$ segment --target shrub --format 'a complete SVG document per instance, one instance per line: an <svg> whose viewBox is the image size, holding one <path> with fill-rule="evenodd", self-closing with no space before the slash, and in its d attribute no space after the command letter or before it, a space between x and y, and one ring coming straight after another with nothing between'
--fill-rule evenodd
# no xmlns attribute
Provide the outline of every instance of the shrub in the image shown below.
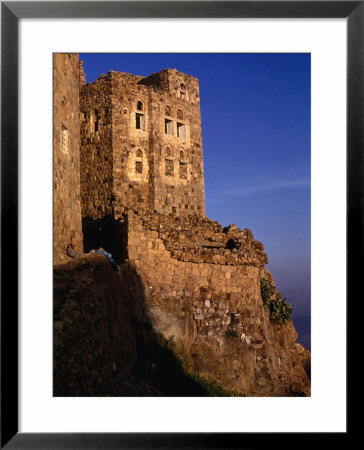
<svg viewBox="0 0 364 450"><path fill-rule="evenodd" d="M270 315L270 320L274 323L280 324L284 324L289 321L291 321L292 306L286 301L286 298L282 299L272 300L269 305Z"/></svg>
<svg viewBox="0 0 364 450"><path fill-rule="evenodd" d="M260 280L261 294L264 306L268 306L271 298L275 292L275 289L268 280L267 280L263 278Z"/></svg>
<svg viewBox="0 0 364 450"><path fill-rule="evenodd" d="M291 320L292 306L287 302L286 298L278 298L272 299L272 297L276 292L275 286L274 288L269 281L265 279L260 280L261 289L261 293L263 304L265 307L269 308L270 316L270 321L273 323L282 325Z"/></svg>

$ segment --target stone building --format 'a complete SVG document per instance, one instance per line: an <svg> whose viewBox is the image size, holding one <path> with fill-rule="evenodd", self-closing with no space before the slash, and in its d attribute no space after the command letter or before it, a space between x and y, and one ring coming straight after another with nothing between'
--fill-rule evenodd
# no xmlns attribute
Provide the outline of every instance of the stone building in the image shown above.
<svg viewBox="0 0 364 450"><path fill-rule="evenodd" d="M81 193L83 201L83 217L100 220L108 214L118 219L124 211L129 209L154 211L162 214L185 215L192 214L205 215L205 207L201 129L199 87L197 79L176 70L167 69L146 77L111 71L106 75L101 75L95 82L82 86L80 98L81 124Z"/></svg>
<svg viewBox="0 0 364 450"><path fill-rule="evenodd" d="M53 81L54 85L53 108L53 122L54 172L53 176L54 184L53 244L54 260L55 264L67 261L65 254L67 245L73 237L79 250L83 250L80 191L80 131L79 108L80 64L77 54L64 54L58 53L53 55Z"/></svg>
<svg viewBox="0 0 364 450"><path fill-rule="evenodd" d="M149 320L155 331L175 341L185 354L193 370L208 379L229 387L244 395L291 395L292 391L310 395L310 382L301 363L302 347L295 343L297 336L292 321L284 325L272 323L269 310L262 302L261 279L268 280L274 286L273 276L264 268L268 261L262 244L255 240L250 230L241 230L235 226L224 227L205 216L204 180L198 79L174 70L166 69L146 77L111 71L86 85L83 71L79 72L77 55L60 55L55 58L55 127L55 216L54 221L55 255L60 255L69 236L74 234L80 242L83 231L84 253L101 245L120 263L124 262L134 269L143 286L143 299ZM279 292L275 289L275 301L282 301Z"/></svg>

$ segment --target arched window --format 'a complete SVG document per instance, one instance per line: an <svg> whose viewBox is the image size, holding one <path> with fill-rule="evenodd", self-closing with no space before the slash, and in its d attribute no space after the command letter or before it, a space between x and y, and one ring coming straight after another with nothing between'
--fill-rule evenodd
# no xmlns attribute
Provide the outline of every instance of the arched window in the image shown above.
<svg viewBox="0 0 364 450"><path fill-rule="evenodd" d="M172 157L173 155L173 153L170 147L167 147L165 151L165 156L168 157Z"/></svg>
<svg viewBox="0 0 364 450"><path fill-rule="evenodd" d="M141 174L142 174L143 170L143 153L141 149L138 149L136 153L135 170L136 173Z"/></svg>
<svg viewBox="0 0 364 450"><path fill-rule="evenodd" d="M183 161L185 160L185 156L184 151L181 150L180 153L180 160Z"/></svg>
<svg viewBox="0 0 364 450"><path fill-rule="evenodd" d="M180 86L180 90L182 91L186 91L186 87L184 83L181 83Z"/></svg>
<svg viewBox="0 0 364 450"><path fill-rule="evenodd" d="M178 110L177 113L177 119L183 120L183 114L182 110Z"/></svg>
<svg viewBox="0 0 364 450"><path fill-rule="evenodd" d="M138 101L137 104L137 110L139 111L143 111L143 103L142 101Z"/></svg>
<svg viewBox="0 0 364 450"><path fill-rule="evenodd" d="M171 114L171 110L170 106L166 106L165 109L165 114L166 116L170 116Z"/></svg>

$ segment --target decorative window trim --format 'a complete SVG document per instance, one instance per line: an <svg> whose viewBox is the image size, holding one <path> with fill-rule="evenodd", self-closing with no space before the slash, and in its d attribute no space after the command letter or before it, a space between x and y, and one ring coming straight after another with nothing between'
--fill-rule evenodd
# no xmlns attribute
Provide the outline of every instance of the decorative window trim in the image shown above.
<svg viewBox="0 0 364 450"><path fill-rule="evenodd" d="M187 180L187 162L183 161L179 161L179 178L182 179Z"/></svg>
<svg viewBox="0 0 364 450"><path fill-rule="evenodd" d="M167 158L165 158L165 176L170 176L174 177L174 160Z"/></svg>

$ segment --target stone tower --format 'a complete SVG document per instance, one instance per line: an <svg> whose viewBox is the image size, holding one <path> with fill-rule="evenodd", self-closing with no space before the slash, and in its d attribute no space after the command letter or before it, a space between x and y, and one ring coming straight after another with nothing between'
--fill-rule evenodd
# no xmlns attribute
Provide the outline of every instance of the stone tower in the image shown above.
<svg viewBox="0 0 364 450"><path fill-rule="evenodd" d="M106 75L102 75L94 82L81 87L80 103L81 119L81 177L82 215L86 220L100 220L107 216L118 219L128 209L149 211L178 216L194 215L205 216L205 206L199 89L198 79L175 70L166 69L146 77L112 71Z"/></svg>

